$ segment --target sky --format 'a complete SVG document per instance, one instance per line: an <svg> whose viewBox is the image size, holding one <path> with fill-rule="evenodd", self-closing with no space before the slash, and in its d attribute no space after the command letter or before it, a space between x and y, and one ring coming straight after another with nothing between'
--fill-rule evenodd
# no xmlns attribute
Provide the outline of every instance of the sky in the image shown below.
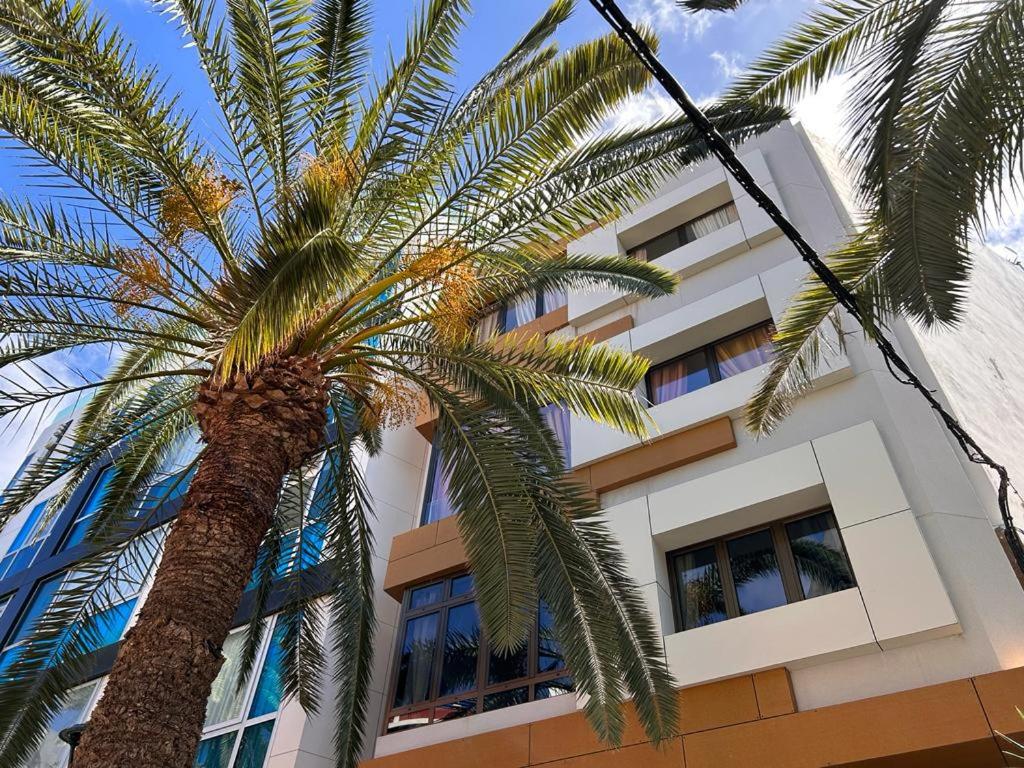
<svg viewBox="0 0 1024 768"><path fill-rule="evenodd" d="M661 40L660 58L697 100L709 99L722 90L752 59L816 4L816 0L752 0L738 12L690 14L671 0L619 0L623 9L633 21L653 25ZM138 41L141 61L158 64L168 83L169 92L181 92L183 108L196 114L196 127L215 133L219 131L209 91L192 49L186 49L175 29L150 0L92 0L93 4L121 26L127 38ZM473 12L459 46L458 85L466 88L520 37L543 12L551 0L473 0ZM389 46L401 50L409 19L422 0L374 0L375 22L372 44L375 61L382 62ZM842 88L832 87L802 102L794 112L809 130L835 143L842 142ZM563 48L608 32L604 22L586 0L580 0L574 16L558 31L557 40ZM653 88L624 105L610 121L614 125L650 120L673 112L675 106L662 94ZM33 438L35 424L29 420L22 428L0 431L0 489L7 482ZM1024 248L1024 207L993 228L989 241ZM0 194L17 195L27 190L21 168L9 153L0 153ZM76 356L51 362L58 374L70 375L102 369L102 356Z"/></svg>

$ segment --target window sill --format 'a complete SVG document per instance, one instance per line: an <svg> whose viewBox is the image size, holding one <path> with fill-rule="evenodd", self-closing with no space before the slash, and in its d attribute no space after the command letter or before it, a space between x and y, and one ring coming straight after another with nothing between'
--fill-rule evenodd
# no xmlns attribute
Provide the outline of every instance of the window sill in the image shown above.
<svg viewBox="0 0 1024 768"><path fill-rule="evenodd" d="M402 732L380 736L376 740L374 755L380 757L487 733L571 713L577 711L577 699L575 695L567 694L557 697L531 702L470 716L457 720L432 724Z"/></svg>

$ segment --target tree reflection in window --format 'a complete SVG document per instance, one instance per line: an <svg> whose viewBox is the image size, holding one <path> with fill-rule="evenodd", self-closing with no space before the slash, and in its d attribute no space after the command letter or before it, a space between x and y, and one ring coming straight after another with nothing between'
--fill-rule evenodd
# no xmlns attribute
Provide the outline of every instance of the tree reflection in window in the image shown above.
<svg viewBox="0 0 1024 768"><path fill-rule="evenodd" d="M482 632L470 576L463 574L408 590L405 596L391 709L386 730L392 732L573 692L575 688L571 676L567 674L560 646L555 636L551 614L543 605L539 606L536 626L525 645L504 655L491 650Z"/></svg>

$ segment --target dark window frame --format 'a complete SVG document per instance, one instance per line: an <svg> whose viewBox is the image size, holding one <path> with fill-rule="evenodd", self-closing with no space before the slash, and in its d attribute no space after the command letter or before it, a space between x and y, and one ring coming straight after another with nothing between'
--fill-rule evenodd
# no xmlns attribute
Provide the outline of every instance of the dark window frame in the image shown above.
<svg viewBox="0 0 1024 768"><path fill-rule="evenodd" d="M468 592L452 597L452 585L455 580L469 574L462 572L432 579L406 588L403 595L392 658L392 667L387 688L386 712L382 726L382 736L389 733L388 726L393 717L424 711L428 712L429 724L434 724L433 713L436 708L463 701L476 700L476 710L473 714L484 713L484 697L520 688L527 688L527 703L535 700L537 686L573 675L566 665L547 672L537 672L539 653L539 618L534 618L527 645L527 676L488 685L487 677L490 654L490 646L481 626L480 641L477 651L476 687L465 692L440 697L439 693L442 680L445 639L447 635L449 611L476 601L475 585ZM408 622L433 613L439 613L438 628L432 662L428 699L399 707L393 706L397 692L400 670L400 659ZM441 601L414 610L409 608L412 592L440 583L444 586Z"/></svg>
<svg viewBox="0 0 1024 768"><path fill-rule="evenodd" d="M774 319L768 319L754 324L727 336L719 338L711 342L650 366L645 376L645 394L651 406L661 404L654 402L654 394L651 384L651 373L673 364L682 359L698 353L703 353L710 380L706 386L710 386L723 380L723 378L715 352L716 347L738 337L763 327L771 327L774 336ZM671 401L666 399L662 403ZM683 395L692 393L688 392Z"/></svg>
<svg viewBox="0 0 1024 768"><path fill-rule="evenodd" d="M700 627L684 628L682 605L676 560L686 554L713 546L715 553L715 561L720 575L726 612L725 622L740 617L739 603L727 549L729 542L760 531L770 531L786 599L784 606L814 598L804 596L799 574L786 529L788 524L827 513L838 535L842 552L848 566L852 583L847 589L857 588L858 584L854 569L832 506L827 505L812 510L806 511L667 552L666 559L669 575L675 632L689 631Z"/></svg>
<svg viewBox="0 0 1024 768"><path fill-rule="evenodd" d="M678 234L678 243L673 250L697 241L702 238L685 239L685 232L686 228L702 218L709 216L730 207L736 208L735 200L731 200L726 203L715 207L689 219L681 224L666 230L626 250L627 258L638 258L637 253L656 241L670 234ZM653 259L646 258L642 259L647 262L663 258L664 254Z"/></svg>

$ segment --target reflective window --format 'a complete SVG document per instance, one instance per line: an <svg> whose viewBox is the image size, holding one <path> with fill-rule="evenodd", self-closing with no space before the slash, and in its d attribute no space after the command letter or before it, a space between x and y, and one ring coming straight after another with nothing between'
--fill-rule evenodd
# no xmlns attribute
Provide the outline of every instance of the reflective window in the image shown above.
<svg viewBox="0 0 1024 768"><path fill-rule="evenodd" d="M444 454L441 449L439 436L435 436L428 467L423 507L419 525L428 525L456 514L456 509L451 499L449 475L444 466ZM565 467L569 469L571 457L571 441L570 418L568 409L563 404L550 404L539 409L540 418L553 432L562 453Z"/></svg>
<svg viewBox="0 0 1024 768"><path fill-rule="evenodd" d="M282 642L286 626L279 618L264 637L261 658L252 675L240 682L240 655L245 642L246 633L243 628L229 635L224 645L225 662L214 682L213 691L207 705L207 713L203 735L194 764L195 768L261 768L265 764L282 696L281 673Z"/></svg>
<svg viewBox="0 0 1024 768"><path fill-rule="evenodd" d="M805 598L813 597L843 590L855 585L849 562L833 517L830 513L823 513L788 523L786 529L800 583L801 591Z"/></svg>
<svg viewBox="0 0 1024 768"><path fill-rule="evenodd" d="M856 583L832 512L827 510L776 523L744 534L706 543L668 554L672 578L677 630L682 631L855 587Z"/></svg>
<svg viewBox="0 0 1024 768"><path fill-rule="evenodd" d="M455 514L455 509L450 499L449 486L449 473L445 471L443 454L440 447L439 438L436 437L432 448L428 471L426 493L420 524L425 525L441 520Z"/></svg>
<svg viewBox="0 0 1024 768"><path fill-rule="evenodd" d="M696 350L691 351L663 363L651 366L646 377L648 398L653 406L676 398L719 381L768 363L772 360L774 352L771 340L775 326L769 321Z"/></svg>
<svg viewBox="0 0 1024 768"><path fill-rule="evenodd" d="M734 204L730 202L651 239L633 248L628 249L627 254L631 257L646 261L652 261L680 247L725 227L738 220L738 212Z"/></svg>
<svg viewBox="0 0 1024 768"><path fill-rule="evenodd" d="M394 732L575 691L572 679L566 672L560 645L555 637L551 613L541 604L536 627L525 646L503 654L491 649L482 633L477 607L473 599L471 576L460 575L406 591L399 640L392 700L386 731Z"/></svg>
<svg viewBox="0 0 1024 768"><path fill-rule="evenodd" d="M32 507L18 532L0 563L0 579L16 574L31 565L43 543L51 531L57 515L57 510L47 510L48 500L44 500Z"/></svg>
<svg viewBox="0 0 1024 768"><path fill-rule="evenodd" d="M740 614L754 613L781 605L787 602L778 560L769 530L765 529L728 541L726 546Z"/></svg>
<svg viewBox="0 0 1024 768"><path fill-rule="evenodd" d="M329 466L318 471L314 466L299 482L290 477L283 490L277 513L284 529L280 534L280 544L273 566L272 579L281 579L291 573L313 567L323 561L324 553L328 511L326 499L333 476ZM265 541L258 555L247 589L256 588L266 567L271 565L269 559L273 556L269 544Z"/></svg>
<svg viewBox="0 0 1024 768"><path fill-rule="evenodd" d="M688 551L674 557L674 569L676 577L676 589L679 596L681 625L684 630L719 622L727 617L721 574L714 545Z"/></svg>
<svg viewBox="0 0 1024 768"><path fill-rule="evenodd" d="M71 690L64 704L49 723L39 744L22 764L26 768L63 768L67 765L69 754L69 745L58 738L60 731L64 729L84 722L99 685L97 680Z"/></svg>
<svg viewBox="0 0 1024 768"><path fill-rule="evenodd" d="M62 590L85 588L92 590L88 616L71 627L79 633L80 641L86 650L92 651L118 642L124 633L159 555L166 529L160 528L141 536L122 552L117 561L110 569L111 576L101 583L97 583L95 574L72 570L51 578L39 584L14 626L0 656L0 672L7 669L18 659L33 636L33 630Z"/></svg>
<svg viewBox="0 0 1024 768"><path fill-rule="evenodd" d="M108 465L99 472L85 498L81 503L76 513L75 518L60 548L63 551L83 542L91 525L100 509L115 472L113 465Z"/></svg>

